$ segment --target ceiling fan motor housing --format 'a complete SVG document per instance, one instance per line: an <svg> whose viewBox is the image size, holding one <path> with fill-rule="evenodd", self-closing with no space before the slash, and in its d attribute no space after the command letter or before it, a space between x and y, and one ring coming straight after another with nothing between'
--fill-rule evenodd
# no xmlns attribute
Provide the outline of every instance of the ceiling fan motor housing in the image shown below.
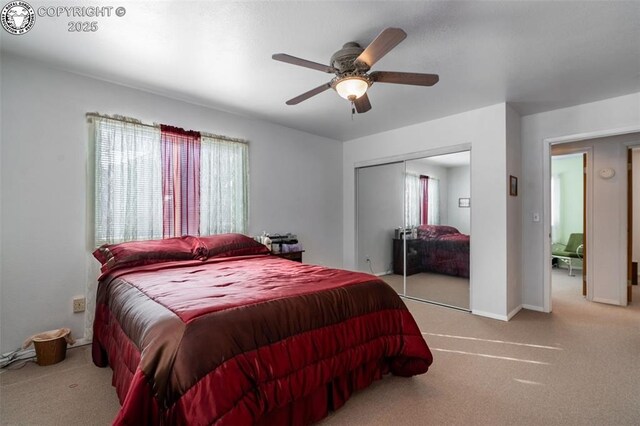
<svg viewBox="0 0 640 426"><path fill-rule="evenodd" d="M330 65L338 70L338 74L340 75L344 73L352 73L356 71L363 73L369 70L369 66L365 63L361 62L356 62L356 58L365 50L356 42L348 42L343 45L343 48L333 54L330 60Z"/></svg>

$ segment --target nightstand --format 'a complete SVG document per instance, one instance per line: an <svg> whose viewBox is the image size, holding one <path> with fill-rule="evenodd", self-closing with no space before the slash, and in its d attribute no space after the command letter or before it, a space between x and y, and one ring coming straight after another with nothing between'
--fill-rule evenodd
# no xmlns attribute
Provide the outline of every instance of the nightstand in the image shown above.
<svg viewBox="0 0 640 426"><path fill-rule="evenodd" d="M421 240L417 238L413 239L397 239L393 238L393 270L394 274L404 275L405 269L405 265L403 257L404 253L404 249L403 248L405 240L406 242L407 253L406 260L406 275L412 275L420 272L420 250Z"/></svg>
<svg viewBox="0 0 640 426"><path fill-rule="evenodd" d="M302 262L302 253L306 252L304 250L301 251L289 252L273 253L272 251L271 255L298 262Z"/></svg>

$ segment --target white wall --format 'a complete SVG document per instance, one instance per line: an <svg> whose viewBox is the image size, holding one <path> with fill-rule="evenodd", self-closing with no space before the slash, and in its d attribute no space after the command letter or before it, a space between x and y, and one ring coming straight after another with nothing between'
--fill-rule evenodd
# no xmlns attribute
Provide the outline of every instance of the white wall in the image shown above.
<svg viewBox="0 0 640 426"><path fill-rule="evenodd" d="M633 217L633 234L632 259L637 262L640 262L640 147L633 150L632 162L633 172Z"/></svg>
<svg viewBox="0 0 640 426"><path fill-rule="evenodd" d="M471 182L471 174L470 166L459 166L457 167L451 167L447 168L448 186L448 214L447 221L441 223L457 228L461 233L470 235L471 231L470 227L471 213L473 206L473 200L471 200L471 208L464 208L459 207L459 198L470 198Z"/></svg>
<svg viewBox="0 0 640 426"><path fill-rule="evenodd" d="M32 333L65 326L70 327L76 337L82 337L84 329L84 315L72 313L71 300L74 295L84 295L86 287L94 282L97 262L89 258L88 233L93 232L87 221L87 162L88 128L84 113L95 112L132 116L148 123L156 122L247 139L250 143L250 233L271 232L296 232L305 248L304 261L340 267L342 262L341 195L341 143L269 123L190 104L141 91L48 68L36 62L3 54L1 67L2 104L1 190L2 194L1 279L2 286L0 352L13 350Z"/></svg>
<svg viewBox="0 0 640 426"><path fill-rule="evenodd" d="M523 245L522 234L522 209L523 189L521 185L522 179L522 154L520 116L508 105L506 111L506 167L505 182L509 182L510 176L518 177L518 196L507 195L507 261L506 265L507 271L507 311L509 316L515 315L522 305L522 249Z"/></svg>
<svg viewBox="0 0 640 426"><path fill-rule="evenodd" d="M508 313L506 297L507 232L506 221L507 206L506 151L506 104L500 104L345 142L343 152L343 201L344 267L352 269L356 267L355 250L355 197L354 168L367 162L373 163L382 159L409 156L417 158L427 155L427 151L432 155L442 154L447 147L453 151L461 151L471 144L471 193L473 200L471 227L473 234L471 241L471 306L473 313L504 319Z"/></svg>
<svg viewBox="0 0 640 426"><path fill-rule="evenodd" d="M403 163L395 163L369 167L357 169L357 186L358 242L358 257L357 270L382 274L392 270L393 254L393 241L395 229L403 226L403 209L405 168ZM370 265L365 261L368 256L371 261Z"/></svg>
<svg viewBox="0 0 640 426"><path fill-rule="evenodd" d="M520 182L522 197L523 255L522 259L523 295L523 304L532 309L544 310L545 293L543 276L546 264L550 260L544 258L545 233L548 234L549 230L545 224L549 218L542 216L544 210L543 195L543 144L545 139L601 131L606 131L640 125L640 93L600 101L523 117L521 123L522 157L522 178ZM540 222L533 222L534 212L541 215Z"/></svg>

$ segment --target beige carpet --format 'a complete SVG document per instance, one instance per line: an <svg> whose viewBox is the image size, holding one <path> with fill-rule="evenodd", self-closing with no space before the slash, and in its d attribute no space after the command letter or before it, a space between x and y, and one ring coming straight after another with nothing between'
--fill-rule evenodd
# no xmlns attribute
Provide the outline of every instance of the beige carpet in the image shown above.
<svg viewBox="0 0 640 426"><path fill-rule="evenodd" d="M406 291L407 296L429 301L440 303L469 310L469 279L465 278L433 273L420 273L407 276ZM403 294L403 275L391 274L379 277L395 289L399 294Z"/></svg>
<svg viewBox="0 0 640 426"><path fill-rule="evenodd" d="M566 271L554 271L554 311L551 315L524 310L508 323L474 316L468 313L408 300L406 304L414 315L434 354L434 364L427 374L411 378L387 377L353 396L343 408L320 423L326 425L440 425L444 424L477 425L640 425L640 290L633 288L636 305L626 308L586 302L580 294L581 286L579 278L566 277ZM101 369L91 365L89 352L86 348L68 350L68 359L54 366L40 367L32 363L19 370L0 372L0 423L23 425L110 424L119 407L108 369Z"/></svg>
<svg viewBox="0 0 640 426"><path fill-rule="evenodd" d="M39 366L32 361L17 370L0 370L0 424L5 425L110 425L120 406L114 389L111 385L111 370L94 367L91 358L90 345L77 348L68 348L66 359L58 364L47 366Z"/></svg>

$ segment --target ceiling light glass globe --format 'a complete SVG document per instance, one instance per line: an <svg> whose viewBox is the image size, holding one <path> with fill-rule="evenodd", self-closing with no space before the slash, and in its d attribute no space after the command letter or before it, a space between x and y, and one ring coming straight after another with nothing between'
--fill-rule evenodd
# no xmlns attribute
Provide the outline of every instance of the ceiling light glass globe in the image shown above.
<svg viewBox="0 0 640 426"><path fill-rule="evenodd" d="M367 82L363 79L356 77L348 78L342 80L336 84L335 89L338 94L345 99L350 100L354 100L360 97L365 94L369 86Z"/></svg>

